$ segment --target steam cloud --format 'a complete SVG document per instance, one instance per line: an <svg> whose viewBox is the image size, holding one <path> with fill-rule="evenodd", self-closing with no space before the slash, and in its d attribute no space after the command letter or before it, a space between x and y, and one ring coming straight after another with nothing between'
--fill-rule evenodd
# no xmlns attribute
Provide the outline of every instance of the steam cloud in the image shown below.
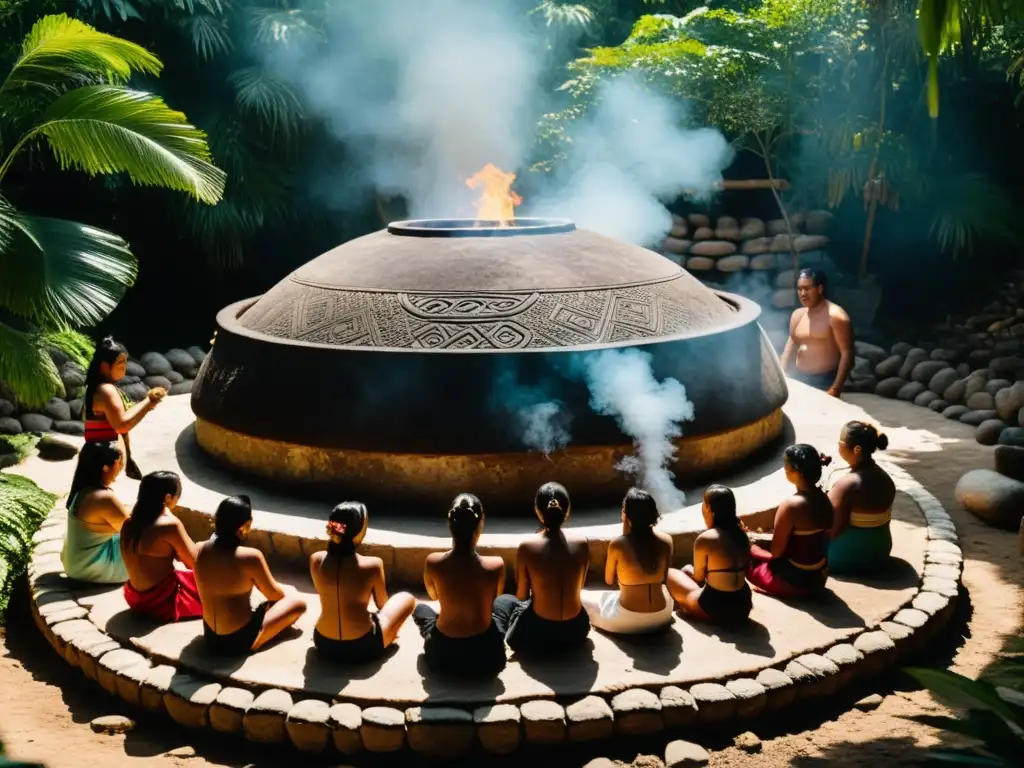
<svg viewBox="0 0 1024 768"><path fill-rule="evenodd" d="M692 420L694 413L693 404L687 399L685 387L674 378L658 382L652 371L650 354L636 349L611 349L597 352L585 359L584 370L591 397L590 405L596 412L616 418L621 430L633 438L637 453L621 461L617 468L637 475L642 486L651 493L663 511L675 511L684 505L684 494L675 487L672 472L666 467L675 454L673 439L681 436L681 422Z"/></svg>
<svg viewBox="0 0 1024 768"><path fill-rule="evenodd" d="M369 190L406 197L413 217L466 215L469 196L462 180L488 162L520 172L534 144L537 119L547 106L537 84L548 56L544 41L536 38L521 4L454 0L369 0L328 5L327 44L304 35L290 35L288 46L278 46L266 66L297 91L310 115L323 119L349 156L347 169L325 167L321 187L332 205L342 210L362 204ZM662 202L685 193L707 198L734 154L723 136L713 129L686 130L683 107L644 88L638 79L624 75L602 86L595 107L574 129L571 154L562 169L522 211L573 218L581 226L637 244L649 244L668 232L672 219ZM591 392L591 408L617 419L622 430L633 438L638 452L619 467L636 474L665 510L677 509L684 502L667 469L682 422L694 417L683 385L672 379L659 383L652 374L649 355L637 350L609 350L588 357L582 373ZM570 438L568 416L542 387L521 385L512 373L493 384L494 396L515 419L526 446L547 453L565 446Z"/></svg>
<svg viewBox="0 0 1024 768"><path fill-rule="evenodd" d="M464 216L471 199L463 180L490 161L506 170L521 171L534 145L537 120L548 105L538 84L549 54L546 43L531 26L522 2L483 3L478 0L377 0L332 4L327 11L327 43L292 33L287 46L277 46L266 63L269 69L298 92L311 115L324 119L356 168L325 168L320 185L332 205L344 209L362 202L370 189L407 198L412 216ZM672 219L662 203L686 191L695 197L707 197L734 155L723 135L712 129L686 130L684 107L647 89L634 77L624 75L601 86L595 106L573 131L572 152L561 172L520 209L528 213L573 217L580 226L638 244L649 244L668 232Z"/></svg>

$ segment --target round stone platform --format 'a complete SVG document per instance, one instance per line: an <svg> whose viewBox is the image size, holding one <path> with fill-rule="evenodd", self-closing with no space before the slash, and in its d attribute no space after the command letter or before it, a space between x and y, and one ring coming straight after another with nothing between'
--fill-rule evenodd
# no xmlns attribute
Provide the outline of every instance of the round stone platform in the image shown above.
<svg viewBox="0 0 1024 768"><path fill-rule="evenodd" d="M472 685L438 678L426 672L420 659L421 641L411 622L401 630L396 650L380 663L347 669L319 661L309 638L318 608L315 600L295 631L249 659L218 663L202 656L199 621L161 627L129 615L117 588L86 588L69 582L60 570L59 553L65 525L65 511L55 509L40 532L29 574L36 623L62 657L112 693L137 706L165 713L179 723L242 735L254 741L287 742L304 751L389 752L407 748L436 757L462 754L473 749L508 754L525 742L586 741L753 718L797 700L829 695L855 679L876 675L928 640L951 616L959 585L962 558L952 523L937 499L898 464L886 463L900 490L894 512L894 561L888 576L869 580L830 579L828 600L783 602L756 594L751 625L740 631L725 631L676 617L669 633L645 638L620 638L593 631L586 652L550 663L520 661L514 655L497 681ZM900 404L869 397L856 399L878 415L893 441L890 457L935 479L942 464L979 465L989 453L954 434L960 426L912 406L913 427L892 429L903 415ZM856 405L809 395L789 413L799 439L830 449L823 420L833 436L842 420L871 417ZM310 527L308 542L323 524L262 505L256 523ZM70 475L71 464L46 464L35 459L20 467L54 491L58 473ZM421 551L445 543L440 533L385 532L423 545ZM309 596L309 581L301 572L284 570L281 578ZM606 523L585 527L611 535L618 526ZM800 433L800 424L819 430L817 440ZM778 496L759 500L762 507L777 504ZM199 491L193 476L185 495ZM385 515L377 514L373 524L387 525ZM686 509L665 521L685 520ZM139 460L152 467L149 449ZM398 552L403 542L395 538L389 546ZM517 536L511 530L489 536Z"/></svg>

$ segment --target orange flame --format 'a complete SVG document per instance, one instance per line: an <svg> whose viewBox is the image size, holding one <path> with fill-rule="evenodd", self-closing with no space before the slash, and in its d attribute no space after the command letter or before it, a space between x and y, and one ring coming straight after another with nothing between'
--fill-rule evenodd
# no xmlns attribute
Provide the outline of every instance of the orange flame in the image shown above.
<svg viewBox="0 0 1024 768"><path fill-rule="evenodd" d="M489 163L466 180L467 186L471 189L483 188L477 204L476 218L477 222L488 221L496 221L501 228L511 226L515 218L515 206L522 204L522 198L510 189L516 178L516 174L504 171Z"/></svg>

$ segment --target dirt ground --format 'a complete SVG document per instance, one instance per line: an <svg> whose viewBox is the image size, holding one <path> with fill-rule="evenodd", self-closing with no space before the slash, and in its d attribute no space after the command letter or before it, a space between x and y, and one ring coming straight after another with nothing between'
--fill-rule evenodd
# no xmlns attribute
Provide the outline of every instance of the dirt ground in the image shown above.
<svg viewBox="0 0 1024 768"><path fill-rule="evenodd" d="M80 768L91 763L109 768L157 768L217 766L228 768L345 764L336 756L329 761L298 758L293 754L178 729L164 720L140 720L136 728L125 736L96 735L88 723L101 714L136 714L60 662L32 625L23 598L13 606L5 636L0 636L0 734L11 757L41 761L49 768ZM749 754L731 746L737 730L688 735L712 751L711 764L716 768L838 765L851 768L922 764L928 748L940 742L942 736L930 728L905 720L909 716L944 712L928 693L914 690L907 677L894 674L810 707L788 710L769 722L758 722L755 732L762 741L760 753ZM1024 632L1024 558L1017 552L1017 535L990 529L957 507L952 491L957 477L973 462L958 454L956 440L944 440L943 450L916 456L906 468L938 497L956 521L965 557L964 586L956 616L942 640L933 644L915 664L946 666L974 678L990 667L1011 636ZM488 765L581 766L596 756L608 756L636 766L658 766L661 761L637 756L664 755L665 735L642 743L596 745L588 750L525 752L506 761L488 760ZM908 415L906 405L872 400L872 416L889 426ZM882 704L872 711L858 711L853 705L859 698L875 693L883 695ZM359 757L355 765L397 765L397 760ZM961 448L973 452L979 447L971 440ZM422 765L423 760L410 756L405 764Z"/></svg>

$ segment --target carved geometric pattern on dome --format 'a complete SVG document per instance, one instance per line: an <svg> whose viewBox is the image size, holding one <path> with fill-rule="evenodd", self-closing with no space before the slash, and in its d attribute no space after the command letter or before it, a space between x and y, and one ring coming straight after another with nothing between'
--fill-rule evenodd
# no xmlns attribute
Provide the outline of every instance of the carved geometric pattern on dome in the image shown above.
<svg viewBox="0 0 1024 768"><path fill-rule="evenodd" d="M689 293L675 281L610 289L557 293L507 294L408 294L338 290L283 281L240 317L242 326L267 335L328 345L434 349L506 349L541 348L628 341L675 334L705 328L712 331L732 314L716 297Z"/></svg>
<svg viewBox="0 0 1024 768"><path fill-rule="evenodd" d="M483 321L511 317L524 311L537 301L538 294L521 295L517 294L505 295L440 295L434 294L414 295L398 294L404 310L413 316L434 321L477 323Z"/></svg>

